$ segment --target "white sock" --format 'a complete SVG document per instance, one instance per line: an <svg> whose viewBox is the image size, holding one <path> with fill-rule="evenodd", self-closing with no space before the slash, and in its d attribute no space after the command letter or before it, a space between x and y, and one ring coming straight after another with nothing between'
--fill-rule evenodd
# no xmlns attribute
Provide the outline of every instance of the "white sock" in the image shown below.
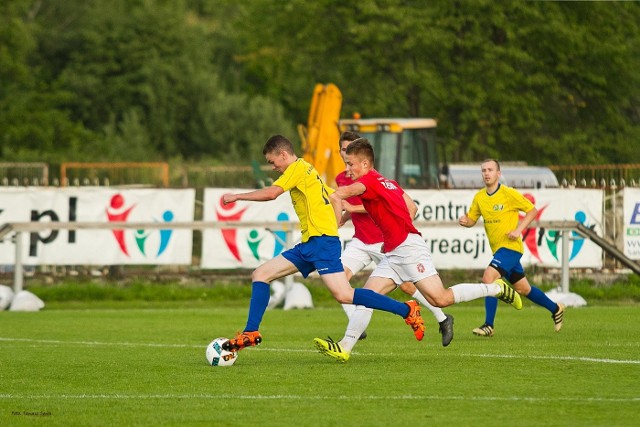
<svg viewBox="0 0 640 427"><path fill-rule="evenodd" d="M358 305L355 309L354 313L350 316L348 325L343 338L339 343L345 351L350 353L355 346L361 335L366 329L372 317L373 309Z"/></svg>
<svg viewBox="0 0 640 427"><path fill-rule="evenodd" d="M435 307L428 302L425 297L421 294L419 290L415 290L417 291L411 297L416 300L421 303L420 304L429 309L439 323L445 320L446 316L440 307Z"/></svg>
<svg viewBox="0 0 640 427"><path fill-rule="evenodd" d="M354 313L356 309L356 305L352 304L341 304L348 318L350 318L353 313Z"/></svg>
<svg viewBox="0 0 640 427"><path fill-rule="evenodd" d="M494 283L489 284L479 283L472 284L468 283L464 283L462 284L458 284L450 287L453 293L455 303L465 302L489 296L496 296L501 290L500 286Z"/></svg>

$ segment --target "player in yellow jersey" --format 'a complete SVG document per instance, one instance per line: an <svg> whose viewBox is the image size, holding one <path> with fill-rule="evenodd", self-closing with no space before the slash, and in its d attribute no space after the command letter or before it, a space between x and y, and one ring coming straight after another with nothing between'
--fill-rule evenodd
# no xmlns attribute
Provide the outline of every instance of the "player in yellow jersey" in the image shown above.
<svg viewBox="0 0 640 427"><path fill-rule="evenodd" d="M499 162L494 159L487 159L481 163L481 171L485 185L474 197L468 213L459 218L459 224L465 227L473 227L479 218L483 217L486 234L494 257L484 272L482 280L485 283L492 283L497 279L502 277L510 282L518 293L550 311L556 333L562 328L565 306L552 301L538 288L529 284L520 261L524 250L522 239L522 233L536 217L537 210L531 202L516 190L500 183L501 172ZM473 333L479 336L492 337L494 332L494 322L498 304L496 298L486 297L485 302L486 316L484 325L474 329ZM519 212L524 212L525 216L519 222Z"/></svg>
<svg viewBox="0 0 640 427"><path fill-rule="evenodd" d="M412 328L416 339L421 340L424 334L424 326L419 307L415 300L402 303L368 289L353 289L349 283L340 259L341 245L338 235L337 214L342 209L341 205L334 205L329 196L334 190L327 186L312 165L295 155L293 146L287 138L281 135L276 135L269 138L263 149L263 155L274 170L282 174L271 186L245 193L223 195L223 203L228 204L238 201L266 201L273 200L289 190L295 212L299 218L302 235L302 242L259 266L252 274L252 292L246 329L222 345L224 349L233 351L260 344L263 338L258 330L270 298L270 282L298 271L305 277L317 270L326 286L338 302L347 304L351 303L394 313L404 318L406 323Z"/></svg>

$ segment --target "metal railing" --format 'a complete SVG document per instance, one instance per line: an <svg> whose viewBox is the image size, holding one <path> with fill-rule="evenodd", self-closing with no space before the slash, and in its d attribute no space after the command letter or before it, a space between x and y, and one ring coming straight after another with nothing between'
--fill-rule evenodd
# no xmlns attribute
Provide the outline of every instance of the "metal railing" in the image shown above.
<svg viewBox="0 0 640 427"><path fill-rule="evenodd" d="M113 185L128 185L132 184L159 187L169 187L169 165L165 162L63 162L60 167L60 182L61 186L68 186L70 182L76 179L80 181L94 182L107 179Z"/></svg>
<svg viewBox="0 0 640 427"><path fill-rule="evenodd" d="M602 188L615 186L619 188L640 186L640 163L633 163L631 164L584 165L553 165L549 167L554 173L563 187L592 188Z"/></svg>
<svg viewBox="0 0 640 427"><path fill-rule="evenodd" d="M7 186L10 184L13 186L44 185L48 185L49 179L49 168L48 164L40 162L0 162L0 178L2 185Z"/></svg>
<svg viewBox="0 0 640 427"><path fill-rule="evenodd" d="M13 240L15 247L14 287L16 293L22 290L24 281L24 271L22 258L23 246L21 233L28 232L38 232L47 230L114 229L166 229L168 224L155 222L66 222L52 222L48 223L29 222L7 223L0 228L0 239L14 232ZM561 288L563 293L569 293L569 243L571 232L574 231L591 240L608 252L624 261L625 265L633 269L636 273L640 274L640 265L629 259L611 243L577 221L542 221L532 223L530 227L542 227L559 231L562 241L561 272L562 270ZM197 230L227 228L256 227L263 227L269 231L275 228L286 232L286 241L282 242L285 248L293 247L293 230L300 228L297 221L259 222L221 221L217 222L203 221L194 221L192 222L179 222L171 223L171 229L184 229ZM423 221L416 221L415 226L444 227L458 226L458 222L454 221L439 222Z"/></svg>
<svg viewBox="0 0 640 427"><path fill-rule="evenodd" d="M49 164L41 162L0 162L0 186L79 186L140 185L164 187L183 187L256 188L261 178L267 180L276 178L269 166L256 164L248 165L221 165L215 166L187 164L181 164L171 175L168 162L128 162L100 163L68 162L61 165L59 177L51 176ZM640 163L628 164L584 165L554 165L548 166L555 174L562 188L609 188L640 187Z"/></svg>
<svg viewBox="0 0 640 427"><path fill-rule="evenodd" d="M14 232L12 239L15 248L14 275L14 293L22 291L24 282L23 245L22 233L27 233L51 230L83 230L140 229L167 229L167 223L151 222L51 222L47 223L31 222L15 222L5 224L0 227L0 240ZM221 222L193 221L191 222L172 222L169 227L173 230L185 229L198 230L224 228L257 227L264 227L268 232L275 228L286 233L286 241L281 243L288 248L293 246L292 235L291 231L299 228L299 223L291 221L265 222L249 222L229 221Z"/></svg>

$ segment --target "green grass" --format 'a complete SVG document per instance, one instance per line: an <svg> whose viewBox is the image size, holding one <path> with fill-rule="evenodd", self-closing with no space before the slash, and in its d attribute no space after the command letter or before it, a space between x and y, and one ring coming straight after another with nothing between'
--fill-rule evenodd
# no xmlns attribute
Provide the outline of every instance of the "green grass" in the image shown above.
<svg viewBox="0 0 640 427"><path fill-rule="evenodd" d="M112 308L95 308L95 303L56 303L37 313L0 312L0 425L160 425L274 425L327 426L450 425L454 426L535 425L574 426L605 425L637 425L640 406L640 346L637 305L595 306L567 310L564 330L554 334L550 315L542 308L526 306L521 312L501 305L493 339L475 337L469 331L483 321L483 307L469 303L445 310L455 316L455 339L447 349L440 346L436 323L426 312L427 332L424 342L415 341L409 328L396 316L376 312L368 330L369 338L359 343L349 363L342 365L313 351L312 340L315 336L340 338L346 325L343 311L333 303L311 310L268 310L261 329L265 341L260 347L242 350L234 367L207 367L203 349L212 338L231 335L245 324L246 300L242 297L225 305L196 301L179 300L174 308L161 304L133 309L134 301L111 302Z"/></svg>

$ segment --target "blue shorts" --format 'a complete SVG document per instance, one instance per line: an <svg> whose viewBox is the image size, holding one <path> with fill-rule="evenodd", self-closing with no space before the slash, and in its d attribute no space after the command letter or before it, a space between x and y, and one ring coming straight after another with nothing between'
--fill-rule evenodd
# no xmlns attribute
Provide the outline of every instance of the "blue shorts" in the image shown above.
<svg viewBox="0 0 640 427"><path fill-rule="evenodd" d="M340 258L341 254L341 242L337 236L323 236L313 236L306 242L298 244L291 249L281 253L283 257L293 263L305 278L316 269L320 275L345 271Z"/></svg>
<svg viewBox="0 0 640 427"><path fill-rule="evenodd" d="M524 269L521 264L520 261L523 254L513 250L504 248L500 248L494 255L489 265L494 268L505 278L511 283L515 283L524 277Z"/></svg>

